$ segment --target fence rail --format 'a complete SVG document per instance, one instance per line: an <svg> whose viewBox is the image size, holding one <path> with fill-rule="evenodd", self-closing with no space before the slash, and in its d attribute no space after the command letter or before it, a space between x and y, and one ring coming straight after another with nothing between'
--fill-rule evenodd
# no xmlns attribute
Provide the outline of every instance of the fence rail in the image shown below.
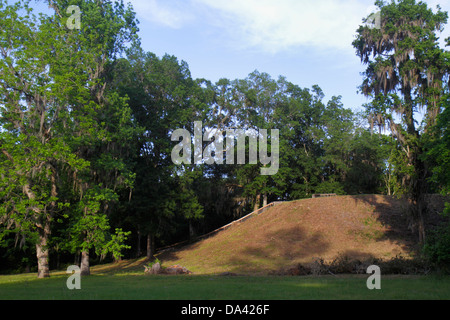
<svg viewBox="0 0 450 320"><path fill-rule="evenodd" d="M314 194L313 193L312 198L329 197L334 197L338 195L336 194Z"/></svg>
<svg viewBox="0 0 450 320"><path fill-rule="evenodd" d="M283 203L281 202L273 202L247 215L224 226L209 233L204 235L197 238L195 239L200 240L206 238L214 234L224 230L227 229L235 224L243 222L254 216L259 215L268 209L274 206Z"/></svg>
<svg viewBox="0 0 450 320"><path fill-rule="evenodd" d="M173 245L162 248L157 249L158 252L161 252L179 247L189 243L194 242L205 239L219 232L227 229L234 225L245 221L255 216L259 215L270 208L282 203L284 202L273 202L245 216L226 225L220 228L201 236L194 238L196 239L181 242Z"/></svg>

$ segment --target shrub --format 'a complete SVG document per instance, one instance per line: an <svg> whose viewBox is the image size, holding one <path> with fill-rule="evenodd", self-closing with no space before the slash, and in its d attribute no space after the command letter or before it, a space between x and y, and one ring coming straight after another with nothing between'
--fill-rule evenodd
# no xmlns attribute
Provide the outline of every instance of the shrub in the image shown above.
<svg viewBox="0 0 450 320"><path fill-rule="evenodd" d="M423 249L424 252L431 262L435 264L443 271L450 272L450 222L447 222L441 225L434 230L431 231L427 237L427 239Z"/></svg>
<svg viewBox="0 0 450 320"><path fill-rule="evenodd" d="M160 264L161 266L161 261L157 258L153 261L149 262L146 266L150 269L152 269L153 266L157 264Z"/></svg>
<svg viewBox="0 0 450 320"><path fill-rule="evenodd" d="M380 267L384 275L402 274L403 275L424 275L429 274L432 268L429 262L425 259L417 258L411 259L400 256L387 260L378 259L373 257L369 257L363 260L349 258L348 256L340 255L330 262L326 262L321 258L317 258L311 263L306 265L298 264L297 266L287 269L278 270L275 274L282 275L312 275L317 276L322 275L353 274L366 274L368 266L375 265Z"/></svg>

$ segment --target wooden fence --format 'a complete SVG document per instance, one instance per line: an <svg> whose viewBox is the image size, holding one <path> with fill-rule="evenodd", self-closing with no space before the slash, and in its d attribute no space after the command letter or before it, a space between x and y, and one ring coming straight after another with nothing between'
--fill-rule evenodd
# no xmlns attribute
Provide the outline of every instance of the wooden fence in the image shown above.
<svg viewBox="0 0 450 320"><path fill-rule="evenodd" d="M243 222L255 216L259 215L270 208L274 206L283 203L281 202L273 202L239 219L234 221L229 224L222 227L209 233L199 237L195 240L200 240L211 236L221 231L225 230L229 228L235 224Z"/></svg>
<svg viewBox="0 0 450 320"><path fill-rule="evenodd" d="M336 194L314 194L313 193L312 198L330 197L334 197L338 195Z"/></svg>
<svg viewBox="0 0 450 320"><path fill-rule="evenodd" d="M212 236L222 231L227 229L236 224L241 223L255 216L259 215L265 211L276 205L283 203L284 202L273 202L245 216L226 225L220 228L191 240L185 241L169 246L162 248L157 249L158 253L188 244L194 242L202 240Z"/></svg>

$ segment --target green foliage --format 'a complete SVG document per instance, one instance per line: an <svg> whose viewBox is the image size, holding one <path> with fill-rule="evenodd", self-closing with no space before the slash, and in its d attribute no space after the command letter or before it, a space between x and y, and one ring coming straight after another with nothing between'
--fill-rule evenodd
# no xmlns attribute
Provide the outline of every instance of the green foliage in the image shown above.
<svg viewBox="0 0 450 320"><path fill-rule="evenodd" d="M445 108L439 116L436 124L430 131L426 138L426 148L427 152L424 157L431 164L433 174L430 179L430 181L436 184L439 191L445 195L450 193L450 130L449 126L450 120L450 97L448 94L443 100L443 107Z"/></svg>
<svg viewBox="0 0 450 320"><path fill-rule="evenodd" d="M128 237L131 233L131 231L125 233L122 229L118 228L117 227L115 234L111 234L111 239L103 246L102 251L102 255L106 255L107 253L111 253L114 258L115 261L119 261L124 255L123 250L132 248L124 243L127 241Z"/></svg>
<svg viewBox="0 0 450 320"><path fill-rule="evenodd" d="M243 79L220 79L217 83L192 78L187 63L167 54L161 57L141 49L135 12L120 1L47 1L54 13L47 15L34 13L29 1L16 1L12 6L0 0L0 29L9 31L0 33L0 217L0 244L9 248L12 243L27 251L25 260L42 238L52 252L73 254L90 251L101 257L111 254L118 261L130 247L129 242L140 241L141 236L155 237L159 245L185 240L191 231L208 232L250 212L263 201L290 200L310 197L315 193L357 194L362 193L380 193L399 194L405 191L404 178L418 176L407 148L420 149L422 141L414 132L411 116L420 104L429 106L427 116L431 124L437 116L435 96L443 78L436 76L446 53L436 47L434 33L447 17L442 13L433 14L423 5L411 0L388 3L376 2L389 21L384 21L382 31L360 28L354 44L367 69L361 90L374 99L367 107L371 129L359 124L357 115L345 108L339 96L325 102L325 94L318 85L303 89L282 77L274 80L269 74L255 71ZM170 138L173 131L182 128L193 132L194 121L202 121L204 128L259 130L280 129L280 168L275 176L260 175L262 164L175 166L169 156L174 146ZM448 111L438 117L439 124L425 149L434 174L432 180L442 192L448 192ZM79 5L82 13L81 30L68 30L65 10L69 4ZM400 96L397 88L410 79L405 75L418 70L423 78L412 86L418 90L414 97ZM414 22L417 16L425 20L425 28L397 24L390 18L399 16ZM382 36L400 39L398 51L385 47L376 48ZM397 135L397 141L373 133L373 126L388 127ZM406 108L399 126L392 122L400 104ZM395 76L389 79L377 76L389 71ZM415 55L406 61L409 50L414 50ZM436 81L424 79L428 72ZM401 59L398 69L391 63ZM410 36L395 37L399 32Z"/></svg>
<svg viewBox="0 0 450 320"><path fill-rule="evenodd" d="M147 264L146 266L151 270L154 265L159 264L161 265L162 264L160 260L157 258Z"/></svg>
<svg viewBox="0 0 450 320"><path fill-rule="evenodd" d="M443 112L438 117L437 123L426 137L426 145L427 151L425 158L432 168L432 175L429 180L437 186L437 190L447 196L450 192L450 134L449 125L450 121L449 96L447 95L444 100L443 104L445 108ZM424 252L429 258L433 262L448 272L450 269L450 223L447 221L434 230L428 235L426 243L424 247ZM444 218L448 219L450 215L450 203L446 203L445 209L443 213Z"/></svg>
<svg viewBox="0 0 450 320"><path fill-rule="evenodd" d="M372 102L365 106L370 117L372 128L375 124L381 128L388 127L399 143L399 147L405 154L407 161L404 165L403 176L410 180L408 192L415 193L420 192L414 189L416 179L420 180L423 173L417 160L421 156L422 140L419 130L415 127L416 123L415 117L420 105L426 108L425 130L434 125L440 108L440 100L443 95L445 86L444 82L449 69L445 67L446 52L439 47L437 35L447 21L448 14L439 10L435 14L428 8L426 3L409 0L387 2L377 1L376 5L380 8L381 20L380 28L370 28L366 26L362 26L357 30L358 34L357 38L353 43L361 60L367 67L360 90L366 96L372 98ZM400 115L400 123L396 123L394 114ZM380 41L383 37L387 41Z"/></svg>
<svg viewBox="0 0 450 320"><path fill-rule="evenodd" d="M344 189L341 183L337 181L326 181L317 185L315 189L315 193L321 193L325 194L330 193L335 193L338 195L344 195L345 193Z"/></svg>
<svg viewBox="0 0 450 320"><path fill-rule="evenodd" d="M423 243L425 236L424 218L426 214L425 205L425 195L430 189L427 182L429 177L428 163L424 160L426 140L426 136L436 123L441 110L443 97L448 93L448 78L450 70L448 63L448 52L440 47L438 35L448 21L448 12L443 12L439 6L435 12L424 2L413 0L400 0L388 2L379 0L374 3L380 8L380 25L376 28L360 25L353 45L366 68L360 92L372 100L366 107L370 120L371 127L378 126L380 130L388 128L396 141L396 151L390 155L389 169L394 171L395 179L390 173L386 182L390 189L394 187L396 192L406 195L413 205L410 212L418 227L419 240ZM418 128L418 111L423 109L425 116L423 121Z"/></svg>
<svg viewBox="0 0 450 320"><path fill-rule="evenodd" d="M106 204L118 199L112 190L117 191L124 186L131 189L135 175L127 167L125 150L136 131L131 122L131 114L126 105L126 99L113 92L106 92L103 80L110 64L124 48L126 42L136 39L136 27L133 10L124 7L122 2L71 1L82 9L83 19L81 30L69 30L66 26L68 1L48 1L54 15L35 14L27 1L17 1L12 6L0 1L0 29L9 31L0 33L0 78L1 146L0 213L1 233L15 232L42 247L47 245L55 221L70 220L69 233L72 239L67 245L73 252L76 245L78 249L84 250L104 244L109 226L105 213ZM48 260L48 253L41 259Z"/></svg>
<svg viewBox="0 0 450 320"><path fill-rule="evenodd" d="M446 270L448 273L450 270L450 223L446 222L428 234L426 243L425 244L423 250L426 255L430 260L432 262L436 264L441 268Z"/></svg>

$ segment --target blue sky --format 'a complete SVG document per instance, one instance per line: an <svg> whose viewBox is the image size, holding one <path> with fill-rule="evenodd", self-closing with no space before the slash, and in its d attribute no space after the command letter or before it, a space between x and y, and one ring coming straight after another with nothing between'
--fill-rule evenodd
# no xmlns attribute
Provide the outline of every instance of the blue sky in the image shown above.
<svg viewBox="0 0 450 320"><path fill-rule="evenodd" d="M140 22L140 33L143 49L161 56L167 53L188 62L193 78L205 78L214 82L221 78L242 79L255 70L269 73L275 80L281 75L303 88L310 88L317 83L324 91L327 100L333 96L341 95L345 107L358 111L367 100L356 92L362 80L360 73L364 70L351 44L357 28L362 22L362 18L374 11L374 0L178 0L129 0L133 6ZM450 0L425 0L433 10L438 3L444 11L450 12ZM441 36L442 40L450 35L449 25Z"/></svg>

